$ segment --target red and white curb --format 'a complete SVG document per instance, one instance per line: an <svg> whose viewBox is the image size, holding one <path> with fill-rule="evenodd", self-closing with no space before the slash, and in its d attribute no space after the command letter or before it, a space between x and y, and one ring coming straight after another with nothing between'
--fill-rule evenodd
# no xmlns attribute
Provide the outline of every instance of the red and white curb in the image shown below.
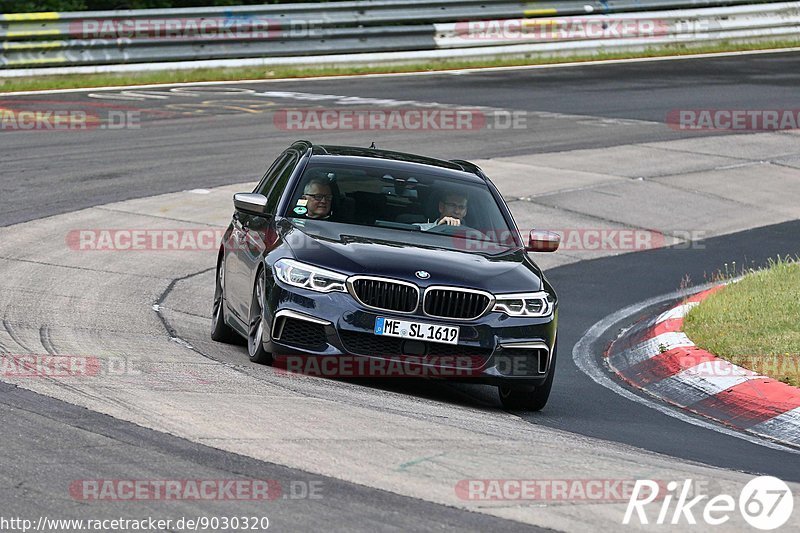
<svg viewBox="0 0 800 533"><path fill-rule="evenodd" d="M669 403L678 406L698 415L715 420L733 428L785 443L800 446L800 389L733 364L697 347L682 331L683 319L693 307L711 294L723 288L722 285L698 293L653 319L639 323L613 342L605 355L609 368L629 384Z"/></svg>

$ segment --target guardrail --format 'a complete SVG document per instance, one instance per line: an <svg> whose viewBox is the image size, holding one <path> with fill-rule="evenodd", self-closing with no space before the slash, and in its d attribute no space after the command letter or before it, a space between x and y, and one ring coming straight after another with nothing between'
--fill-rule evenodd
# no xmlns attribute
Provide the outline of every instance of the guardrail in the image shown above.
<svg viewBox="0 0 800 533"><path fill-rule="evenodd" d="M730 40L785 39L800 36L800 2L777 2L773 0L648 0L533 2L458 0L383 0L314 4L290 4L157 10L14 14L0 15L0 77L26 74L32 67L41 72L73 72L189 68L254 64L363 62L526 53L550 53L655 46L667 43Z"/></svg>

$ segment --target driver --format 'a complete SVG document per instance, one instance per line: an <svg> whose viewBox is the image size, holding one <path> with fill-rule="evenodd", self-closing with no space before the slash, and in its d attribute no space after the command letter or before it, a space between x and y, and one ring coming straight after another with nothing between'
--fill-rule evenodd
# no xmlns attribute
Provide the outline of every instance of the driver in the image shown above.
<svg viewBox="0 0 800 533"><path fill-rule="evenodd" d="M467 213L467 197L462 193L454 192L450 192L443 197L438 206L440 218L433 222L415 224L423 231L427 231L437 226L443 225L460 226Z"/></svg>
<svg viewBox="0 0 800 533"><path fill-rule="evenodd" d="M328 180L321 178L314 178L305 185L303 197L307 202L306 207L307 211L306 214L307 218L318 219L326 219L330 217L333 197L331 185Z"/></svg>

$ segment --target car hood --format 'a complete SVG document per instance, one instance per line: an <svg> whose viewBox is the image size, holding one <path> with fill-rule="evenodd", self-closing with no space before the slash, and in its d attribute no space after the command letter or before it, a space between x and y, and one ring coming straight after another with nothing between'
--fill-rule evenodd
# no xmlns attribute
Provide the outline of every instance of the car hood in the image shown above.
<svg viewBox="0 0 800 533"><path fill-rule="evenodd" d="M324 236L292 226L284 235L284 240L297 260L350 275L355 274L371 275L411 281L423 287L431 285L448 285L481 289L496 293L521 292L542 290L542 272L527 256L524 250L516 249L493 255L423 246L370 237L351 235L342 231L326 231ZM416 271L427 271L431 277L423 280L416 277Z"/></svg>

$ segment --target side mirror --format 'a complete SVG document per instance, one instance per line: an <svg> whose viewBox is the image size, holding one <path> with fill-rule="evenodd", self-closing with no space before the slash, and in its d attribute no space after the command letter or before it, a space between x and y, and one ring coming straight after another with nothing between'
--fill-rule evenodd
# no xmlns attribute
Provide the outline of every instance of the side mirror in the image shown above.
<svg viewBox="0 0 800 533"><path fill-rule="evenodd" d="M238 193L233 195L234 209L258 215L263 215L267 214L266 205L267 199L264 195L253 193Z"/></svg>
<svg viewBox="0 0 800 533"><path fill-rule="evenodd" d="M561 238L559 234L551 231L541 230L530 230L529 242L526 247L526 251L533 252L553 252L557 250L560 244Z"/></svg>

